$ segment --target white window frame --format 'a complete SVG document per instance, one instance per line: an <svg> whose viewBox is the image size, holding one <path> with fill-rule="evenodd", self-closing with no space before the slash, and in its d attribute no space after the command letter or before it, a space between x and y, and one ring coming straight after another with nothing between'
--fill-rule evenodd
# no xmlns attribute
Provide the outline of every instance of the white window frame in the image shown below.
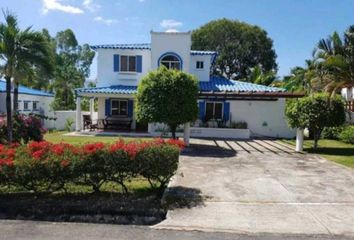
<svg viewBox="0 0 354 240"><path fill-rule="evenodd" d="M175 55L169 54L170 55L166 55L161 58L160 62L160 66L162 65L166 66L162 63L164 63L168 64L168 69L171 69L182 70L181 67L182 67L181 64L182 64L180 60ZM176 58L178 59L176 60L162 60L167 57L169 56L172 56ZM178 69L174 68L171 68L171 66L173 63L177 63L179 64L179 68Z"/></svg>
<svg viewBox="0 0 354 240"><path fill-rule="evenodd" d="M198 70L204 70L204 61L199 60L197 61L196 62L195 68ZM198 67L198 63L202 64L202 68Z"/></svg>
<svg viewBox="0 0 354 240"><path fill-rule="evenodd" d="M30 102L32 101L22 101L24 102L23 107L23 111L30 111ZM27 103L27 108L25 107L26 105Z"/></svg>
<svg viewBox="0 0 354 240"><path fill-rule="evenodd" d="M124 73L137 73L137 56L135 55L119 55L119 72ZM122 64L122 57L127 57L127 71L123 71L121 68ZM129 71L130 58L135 58L135 71Z"/></svg>
<svg viewBox="0 0 354 240"><path fill-rule="evenodd" d="M33 101L32 103L32 107L33 111L38 111L39 110L39 106L37 105L39 105L39 101ZM37 107L34 106L35 104L36 106Z"/></svg>
<svg viewBox="0 0 354 240"><path fill-rule="evenodd" d="M213 118L210 118L212 119L219 120L223 120L224 112L224 102L218 101L207 101L205 104L205 115L206 117L207 109L207 104L209 103L213 104ZM214 118L215 116L215 108L216 104L221 104L221 118L217 118L217 119Z"/></svg>
<svg viewBox="0 0 354 240"><path fill-rule="evenodd" d="M127 117L128 115L128 100L122 99L111 99L111 108L110 110L111 116L119 116L124 117L122 116ZM119 110L117 111L120 112L120 106L121 105L120 102L126 102L127 109L126 110L126 114L124 115L119 115L121 114L115 115L112 114L113 110ZM118 108L115 108L113 109L113 101L117 101L120 103L118 104L119 106Z"/></svg>

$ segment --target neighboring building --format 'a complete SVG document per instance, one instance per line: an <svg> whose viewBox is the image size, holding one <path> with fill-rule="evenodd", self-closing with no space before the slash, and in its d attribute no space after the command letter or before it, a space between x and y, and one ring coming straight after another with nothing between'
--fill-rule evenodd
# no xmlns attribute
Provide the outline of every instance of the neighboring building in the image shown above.
<svg viewBox="0 0 354 240"><path fill-rule="evenodd" d="M53 117L54 115L53 111L51 111L50 106L51 103L54 99L54 95L51 93L26 87L19 85L18 104L18 109L20 113L34 113L50 117ZM0 79L0 114L6 113L6 82ZM43 125L47 128L52 128L54 121L50 120L45 120ZM12 96L13 99L13 93Z"/></svg>
<svg viewBox="0 0 354 240"><path fill-rule="evenodd" d="M345 100L346 102L346 106L349 111L354 112L354 85L352 84L353 85L348 85L341 89L341 94Z"/></svg>
<svg viewBox="0 0 354 240"><path fill-rule="evenodd" d="M229 126L233 122L246 121L252 136L294 137L294 131L288 127L284 115L285 97L294 97L291 93L286 93L284 89L231 80L220 77L210 76L210 69L218 54L213 51L199 51L191 50L191 32L170 33L162 32L151 32L151 44L116 44L91 46L97 53L97 87L76 89L77 101L77 130L81 130L80 97L98 98L98 119L104 119L108 117L125 118L132 119L131 129L135 129L137 125L133 109L134 96L139 82L149 71L154 70L163 65L167 67L181 70L195 75L199 79L200 97L198 103L200 120L194 125L205 126L210 119L216 119ZM158 125L150 123L147 131L151 132L155 131ZM192 132L196 133L195 128Z"/></svg>

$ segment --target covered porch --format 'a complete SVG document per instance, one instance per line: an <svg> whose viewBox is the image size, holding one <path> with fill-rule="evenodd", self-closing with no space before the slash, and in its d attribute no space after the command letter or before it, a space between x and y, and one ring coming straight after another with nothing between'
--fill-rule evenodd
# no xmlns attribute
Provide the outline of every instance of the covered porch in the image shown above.
<svg viewBox="0 0 354 240"><path fill-rule="evenodd" d="M135 86L112 86L110 87L106 87L84 88L76 89L76 124L75 128L76 132L104 132L102 131L111 132L122 131L126 132L147 131L147 128L142 130L142 127L137 125L136 117L134 111L134 98L133 93L137 92ZM90 107L89 105L90 115L81 115L81 104L83 98L89 98ZM94 116L94 107L95 99L97 102L97 117Z"/></svg>

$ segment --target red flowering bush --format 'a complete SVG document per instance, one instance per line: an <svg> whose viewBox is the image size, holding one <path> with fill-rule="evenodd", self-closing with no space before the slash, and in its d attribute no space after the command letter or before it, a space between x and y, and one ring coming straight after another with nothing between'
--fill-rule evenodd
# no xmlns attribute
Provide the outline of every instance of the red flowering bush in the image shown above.
<svg viewBox="0 0 354 240"><path fill-rule="evenodd" d="M24 188L36 192L41 191L50 192L64 189L66 183L70 183L83 184L92 187L93 191L98 192L103 184L107 182L114 182L119 184L125 192L129 192L125 183L138 175L147 178L152 185L157 182L161 188L165 187L169 180L173 175L177 168L179 153L180 149L184 147L183 141L173 140L154 139L153 141L131 141L127 142L120 140L110 145L98 142L86 144L79 147L64 143L55 144L44 141L34 141L24 145L14 144L10 146L0 145L0 184L10 184Z"/></svg>
<svg viewBox="0 0 354 240"><path fill-rule="evenodd" d="M75 146L63 143L54 144L43 141L39 142L31 142L26 146L17 147L15 163L16 175L14 178L14 182L18 185L28 190L36 191L43 191L50 192L62 189L67 181L72 179L74 170L71 166L77 156L73 154L76 150Z"/></svg>

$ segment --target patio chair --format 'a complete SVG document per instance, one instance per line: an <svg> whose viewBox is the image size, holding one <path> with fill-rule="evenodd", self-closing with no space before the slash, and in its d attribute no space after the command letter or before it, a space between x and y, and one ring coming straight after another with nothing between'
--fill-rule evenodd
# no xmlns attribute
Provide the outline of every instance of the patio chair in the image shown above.
<svg viewBox="0 0 354 240"><path fill-rule="evenodd" d="M93 122L90 115L83 115L83 130L88 129L91 131L93 131L97 129L98 125L97 123L93 123Z"/></svg>

